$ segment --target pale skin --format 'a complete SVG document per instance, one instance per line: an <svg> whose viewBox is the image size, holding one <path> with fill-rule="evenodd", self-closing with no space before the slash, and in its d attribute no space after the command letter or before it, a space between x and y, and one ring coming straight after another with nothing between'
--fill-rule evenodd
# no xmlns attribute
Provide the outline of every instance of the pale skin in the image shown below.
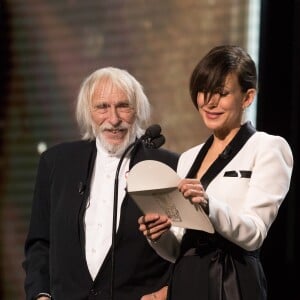
<svg viewBox="0 0 300 300"><path fill-rule="evenodd" d="M135 110L130 104L126 94L120 89L112 85L108 82L101 82L96 85L91 102L91 116L94 123L99 132L99 134L106 143L111 146L118 146L124 143L126 137L136 118Z"/></svg>
<svg viewBox="0 0 300 300"><path fill-rule="evenodd" d="M242 92L236 74L229 74L226 78L224 87L222 91L211 96L208 101L205 101L204 93L199 92L197 97L198 111L206 127L213 132L214 140L203 161L197 172L196 178L187 178L183 179L179 182L178 189L186 198L194 203L198 203L207 211L209 204L209 200L201 183L200 180L203 175L222 152L239 130L241 126L244 110L252 104L256 93L256 89L249 89L245 92ZM171 225L171 220L166 216L152 213L142 216L138 219L139 229L147 238L154 241L159 239L163 233L170 229Z"/></svg>

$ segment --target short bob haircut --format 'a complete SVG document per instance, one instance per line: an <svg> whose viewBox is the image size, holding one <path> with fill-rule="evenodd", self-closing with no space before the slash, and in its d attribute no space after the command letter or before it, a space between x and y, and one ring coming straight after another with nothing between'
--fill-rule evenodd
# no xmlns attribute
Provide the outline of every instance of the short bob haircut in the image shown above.
<svg viewBox="0 0 300 300"><path fill-rule="evenodd" d="M216 93L223 91L227 75L236 73L242 92L246 92L247 90L252 88L257 89L257 73L255 63L247 52L239 46L231 45L221 45L213 48L201 59L194 69L191 76L189 89L192 101L195 107L198 109L197 98L199 92L203 92L206 100L209 101L211 96Z"/></svg>
<svg viewBox="0 0 300 300"><path fill-rule="evenodd" d="M76 116L79 128L83 139L86 140L93 140L97 137L93 126L95 126L91 117L91 103L96 84L102 81L108 82L124 91L128 98L130 105L134 108L136 117L135 124L137 131L136 135L139 137L143 134L147 126L149 125L151 109L148 99L143 90L142 86L128 71L113 67L105 67L95 71L84 80L78 93L76 112Z"/></svg>

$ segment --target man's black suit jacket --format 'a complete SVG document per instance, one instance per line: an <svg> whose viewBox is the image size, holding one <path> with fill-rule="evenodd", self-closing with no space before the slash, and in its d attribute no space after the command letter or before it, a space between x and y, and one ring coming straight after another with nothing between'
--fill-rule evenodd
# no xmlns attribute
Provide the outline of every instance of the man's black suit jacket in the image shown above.
<svg viewBox="0 0 300 300"><path fill-rule="evenodd" d="M89 194L90 182L96 155L95 141L79 141L57 145L41 154L37 175L29 230L25 246L25 260L23 264L26 273L25 286L27 299L33 299L38 293L45 292L50 293L55 300L110 299L111 267L111 249L109 252L95 280L93 282L88 269L85 254L85 243L83 221L86 204ZM143 214L127 194L122 204L119 228L116 236L115 255L114 300L139 300L142 295L152 292L167 284L170 267L170 263L160 258L150 246L144 236L138 231L137 218ZM161 161L176 170L178 155L162 149L147 149L141 144L132 156L130 164L130 168L139 161L150 159Z"/></svg>

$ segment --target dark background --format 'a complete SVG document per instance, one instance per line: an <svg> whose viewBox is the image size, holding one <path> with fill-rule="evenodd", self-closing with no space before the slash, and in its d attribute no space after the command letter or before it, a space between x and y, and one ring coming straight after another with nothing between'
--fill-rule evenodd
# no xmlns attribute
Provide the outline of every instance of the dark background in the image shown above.
<svg viewBox="0 0 300 300"><path fill-rule="evenodd" d="M294 168L290 190L286 199L283 204L276 220L271 229L263 247L262 258L269 283L269 299L299 299L299 289L296 277L299 267L299 234L298 229L300 225L299 190L299 146L300 138L299 134L300 96L300 26L299 22L300 6L300 1L273 1L262 1L261 18L261 29L259 59L260 88L257 104L257 129L284 136L290 144L294 155Z"/></svg>

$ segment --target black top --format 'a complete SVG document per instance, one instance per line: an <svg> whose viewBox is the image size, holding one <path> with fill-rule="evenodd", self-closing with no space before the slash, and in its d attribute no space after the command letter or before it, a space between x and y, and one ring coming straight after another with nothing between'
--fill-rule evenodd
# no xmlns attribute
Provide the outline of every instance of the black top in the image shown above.
<svg viewBox="0 0 300 300"><path fill-rule="evenodd" d="M83 141L69 143L60 144L48 150L41 155L37 175L33 201L32 212L29 231L25 246L25 254L26 258L23 265L26 272L25 287L27 299L34 299L38 293L45 292L50 293L55 300L110 299L111 267L111 249L93 282L89 272L85 256L85 249L83 219L87 200L89 195L91 176L96 156L96 147L95 142ZM119 229L116 236L115 255L114 300L139 300L142 295L153 292L167 284L169 277L169 271L170 263L159 257L149 245L145 237L138 231L137 219L143 214L131 198L126 194L121 208ZM162 149L147 149L141 144L136 150L130 164L130 168L138 162L147 159L157 160L165 163L175 170L177 166L178 155Z"/></svg>

